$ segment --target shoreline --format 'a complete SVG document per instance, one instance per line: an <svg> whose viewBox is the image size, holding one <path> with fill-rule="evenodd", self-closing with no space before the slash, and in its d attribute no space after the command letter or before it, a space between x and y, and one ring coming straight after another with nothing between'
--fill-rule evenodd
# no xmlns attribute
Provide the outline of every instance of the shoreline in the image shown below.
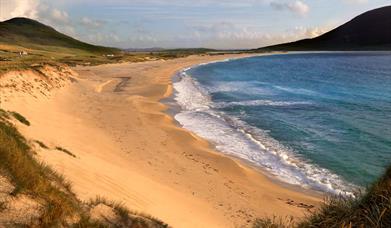
<svg viewBox="0 0 391 228"><path fill-rule="evenodd" d="M191 69L205 65L223 62L234 61L239 59L259 57L260 56L264 56L286 54L296 54L294 53L268 53L264 54L257 54L249 56L230 58L214 61L201 63L188 67L186 67L180 70L173 75L171 85L173 89L171 95L160 100L161 103L167 106L167 108L164 112L172 117L172 122L177 126L185 130L189 131L193 134L207 141L209 144L210 149L230 158L251 168L265 176L272 182L285 188L305 194L308 194L314 197L323 198L327 193L322 191L311 188L305 188L298 185L292 184L279 179L279 177L271 173L267 170L243 158L230 154L224 152L217 149L215 143L209 141L209 140L197 135L197 133L185 128L179 121L175 119L175 115L181 112L181 108L179 104L175 101L175 94L176 92L173 86L174 83L180 80L180 74ZM304 53L309 53L307 52L301 52Z"/></svg>
<svg viewBox="0 0 391 228"><path fill-rule="evenodd" d="M260 217L280 217L292 216L298 219L320 204L323 199L277 185L263 174L243 162L212 149L209 142L176 125L173 118L165 112L168 106L161 103L161 99L169 97L173 93L172 76L181 69L201 63L225 59L229 57L244 57L249 55L226 55L222 56L194 56L166 61L156 61L137 63L126 63L72 68L78 73L78 81L58 91L49 99L37 99L27 96L19 102L6 103L4 107L22 114L31 122L31 126L21 126L20 130L28 139L41 141L51 147L61 146L75 154L76 158L61 153L40 149L37 156L72 183L74 191L79 199L87 201L99 195L122 203L130 209L155 216L174 227L243 227L251 226L251 222ZM120 91L114 92L125 76L129 78L126 83L122 83ZM45 110L44 116L41 110Z"/></svg>

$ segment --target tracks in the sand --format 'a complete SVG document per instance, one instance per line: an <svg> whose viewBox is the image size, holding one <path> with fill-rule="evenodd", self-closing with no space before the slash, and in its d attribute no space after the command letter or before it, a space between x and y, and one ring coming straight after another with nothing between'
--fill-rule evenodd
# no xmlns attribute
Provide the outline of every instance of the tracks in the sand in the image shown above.
<svg viewBox="0 0 391 228"><path fill-rule="evenodd" d="M124 87L126 87L127 84L131 78L132 77L118 77L121 81L116 85L113 91L116 92L122 92Z"/></svg>

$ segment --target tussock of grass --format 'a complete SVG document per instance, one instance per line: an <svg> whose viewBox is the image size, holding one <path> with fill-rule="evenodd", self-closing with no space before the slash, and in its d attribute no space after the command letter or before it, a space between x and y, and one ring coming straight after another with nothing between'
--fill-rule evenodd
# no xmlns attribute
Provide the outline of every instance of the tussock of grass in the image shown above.
<svg viewBox="0 0 391 228"><path fill-rule="evenodd" d="M42 142L38 140L33 141L38 144L41 148L48 149L48 147Z"/></svg>
<svg viewBox="0 0 391 228"><path fill-rule="evenodd" d="M78 222L72 225L71 227L76 228L108 228L109 226L99 221L93 220L89 215L83 214L80 218Z"/></svg>
<svg viewBox="0 0 391 228"><path fill-rule="evenodd" d="M75 156L73 153L66 149L61 147L56 147L55 149L63 152L75 158L76 158L76 154Z"/></svg>
<svg viewBox="0 0 391 228"><path fill-rule="evenodd" d="M326 203L320 208L318 212L312 215L305 221L299 224L299 227L380 227L391 227L391 167L389 167L383 176L366 191L368 192L357 198L351 198L335 197L328 199Z"/></svg>
<svg viewBox="0 0 391 228"><path fill-rule="evenodd" d="M25 117L20 114L16 112L10 112L12 116L20 122L28 126L30 126L30 123Z"/></svg>
<svg viewBox="0 0 391 228"><path fill-rule="evenodd" d="M4 120L9 118L8 112L4 111L6 110L0 109L0 120Z"/></svg>
<svg viewBox="0 0 391 228"><path fill-rule="evenodd" d="M257 219L254 224L254 228L286 228L290 227L309 228L329 228L352 227L391 227L391 165L386 171L384 175L369 188L366 193L356 198L337 196L328 197L325 202L315 213L311 214L301 222L295 223L293 221L287 222L280 219Z"/></svg>
<svg viewBox="0 0 391 228"><path fill-rule="evenodd" d="M87 204L91 207L96 206L100 204L103 204L112 208L118 218L114 225L118 227L132 227L139 228L137 227L156 228L168 228L169 226L165 223L158 219L149 215L144 214L129 210L120 203L114 202L115 201L110 201L102 197L97 197L93 200L90 200Z"/></svg>
<svg viewBox="0 0 391 228"><path fill-rule="evenodd" d="M284 218L273 216L275 217L270 218L258 219L256 219L253 225L253 228L279 228L294 227L295 223L294 222L293 217L286 217L284 220Z"/></svg>

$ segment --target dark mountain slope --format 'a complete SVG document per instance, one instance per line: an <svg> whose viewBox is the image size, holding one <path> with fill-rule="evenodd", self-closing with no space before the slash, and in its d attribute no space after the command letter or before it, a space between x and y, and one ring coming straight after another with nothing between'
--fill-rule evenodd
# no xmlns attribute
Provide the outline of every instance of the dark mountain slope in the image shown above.
<svg viewBox="0 0 391 228"><path fill-rule="evenodd" d="M26 18L14 18L0 23L0 43L23 46L29 48L36 48L42 46L50 46L70 48L74 49L78 49L90 52L107 52L120 51L116 49L93 45L83 42L77 40L61 33L52 28L34 20Z"/></svg>
<svg viewBox="0 0 391 228"><path fill-rule="evenodd" d="M308 39L300 40L295 42L282 44L261 48L256 50L281 50L290 51L313 50L391 50L391 6L387 6L381 8L375 9L362 14L333 30L313 39Z"/></svg>

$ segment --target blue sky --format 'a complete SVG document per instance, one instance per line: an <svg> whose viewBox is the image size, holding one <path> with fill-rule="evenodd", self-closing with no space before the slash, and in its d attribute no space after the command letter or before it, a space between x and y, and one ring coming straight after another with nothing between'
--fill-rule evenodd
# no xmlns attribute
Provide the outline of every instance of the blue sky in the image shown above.
<svg viewBox="0 0 391 228"><path fill-rule="evenodd" d="M391 0L83 0L0 0L0 21L19 16L29 17L50 25L67 34L91 43L127 48L162 47L168 48L185 47L202 47L226 49L251 48L316 36L327 31L368 10L391 4Z"/></svg>

